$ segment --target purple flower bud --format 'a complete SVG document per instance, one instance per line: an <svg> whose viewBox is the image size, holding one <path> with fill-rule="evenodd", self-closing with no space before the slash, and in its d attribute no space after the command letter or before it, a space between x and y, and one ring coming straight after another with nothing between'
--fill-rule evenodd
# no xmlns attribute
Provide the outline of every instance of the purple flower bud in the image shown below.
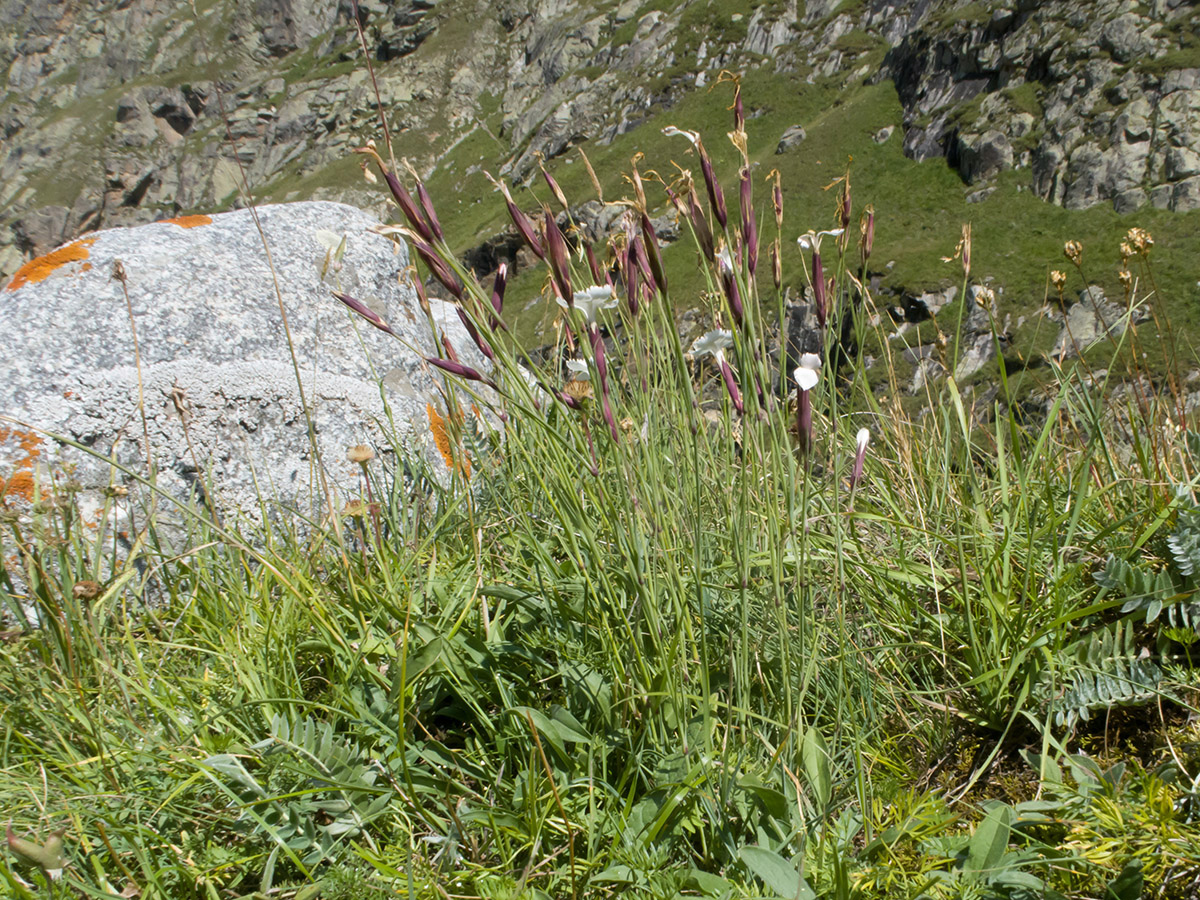
<svg viewBox="0 0 1200 900"><path fill-rule="evenodd" d="M873 206L867 206L867 217L862 240L862 257L863 265L865 265L871 254L873 247L875 224L875 215Z"/></svg>
<svg viewBox="0 0 1200 900"><path fill-rule="evenodd" d="M623 256L623 266L628 305L632 316L636 318L639 307L639 297L642 273L635 244L641 237L636 237L628 245Z"/></svg>
<svg viewBox="0 0 1200 900"><path fill-rule="evenodd" d="M814 250L812 264L812 278L814 293L814 304L819 328L824 329L826 324L827 316L826 293L826 285L820 253Z"/></svg>
<svg viewBox="0 0 1200 900"><path fill-rule="evenodd" d="M576 398L561 390L556 392L556 397L569 408L578 411L583 409L583 406L579 399Z"/></svg>
<svg viewBox="0 0 1200 900"><path fill-rule="evenodd" d="M716 180L711 161L702 145L697 142L697 149L700 157L702 172L705 182L713 215L722 230L726 229L727 221L727 215L724 197L720 184Z"/></svg>
<svg viewBox="0 0 1200 900"><path fill-rule="evenodd" d="M443 332L440 336L440 341L442 345L446 358L452 362L457 363L459 362L457 354L447 335Z"/></svg>
<svg viewBox="0 0 1200 900"><path fill-rule="evenodd" d="M744 323L744 310L736 277L732 266L721 265L721 277L722 283L734 322L738 327L742 327Z"/></svg>
<svg viewBox="0 0 1200 900"><path fill-rule="evenodd" d="M417 253L428 268L431 274L442 284L453 297L461 300L464 293L464 288L461 282L448 265L429 244L414 239L413 246Z"/></svg>
<svg viewBox="0 0 1200 900"><path fill-rule="evenodd" d="M554 279L559 288L562 297L567 301L569 305L573 305L573 291L571 285L569 269L569 253L565 239L550 210L547 206L544 210L546 240L548 257Z"/></svg>
<svg viewBox="0 0 1200 900"><path fill-rule="evenodd" d="M593 279L593 283L598 285L611 283L611 275L606 271L602 270L595 255L593 248L589 242L584 243L585 254Z"/></svg>
<svg viewBox="0 0 1200 900"><path fill-rule="evenodd" d="M455 361L442 359L435 357L425 357L427 362L447 372L471 381L476 381L495 389L496 385L489 379L476 370L470 367Z"/></svg>
<svg viewBox="0 0 1200 900"><path fill-rule="evenodd" d="M410 226L423 240L430 242L434 240L433 230L427 222L411 196L396 176L387 170L380 163L380 169L387 183L392 194Z"/></svg>
<svg viewBox="0 0 1200 900"><path fill-rule="evenodd" d="M718 354L719 365L725 385L735 409L739 415L744 414L744 405L732 370L723 353Z"/></svg>
<svg viewBox="0 0 1200 900"><path fill-rule="evenodd" d="M522 239L539 260L545 260L545 251L541 241L538 237L534 224L515 203L508 188L504 183L500 181L499 186L505 198L506 205L509 215Z"/></svg>
<svg viewBox="0 0 1200 900"><path fill-rule="evenodd" d="M501 263L497 271L494 281L491 303L497 318L502 312L503 300L507 279L507 263ZM499 319L494 319L492 323L493 330L499 323Z"/></svg>
<svg viewBox="0 0 1200 900"><path fill-rule="evenodd" d="M715 246L712 232L700 206L699 199L693 186L688 199L688 212L698 242L704 255L710 263L715 261Z"/></svg>
<svg viewBox="0 0 1200 900"><path fill-rule="evenodd" d="M444 241L444 233L434 209L431 199L423 183L419 179L417 182L417 193L424 213L425 219L433 235L440 241Z"/></svg>
<svg viewBox="0 0 1200 900"><path fill-rule="evenodd" d="M490 360L494 359L494 353L487 341L482 338L475 326L466 312L461 306L456 305L455 307L457 314L471 338L484 356Z"/></svg>
<svg viewBox="0 0 1200 900"><path fill-rule="evenodd" d="M812 413L810 391L801 388L799 392L797 424L797 433L800 452L807 455L812 445Z"/></svg>
<svg viewBox="0 0 1200 900"><path fill-rule="evenodd" d="M569 205L564 193L559 185L552 175L542 166L541 171L548 186L556 199L565 211L569 211Z"/></svg>
<svg viewBox="0 0 1200 900"><path fill-rule="evenodd" d="M662 295L667 295L667 281L658 245L656 234L647 213L643 210L640 215L642 231L648 264L652 274L654 283Z"/></svg>
<svg viewBox="0 0 1200 900"><path fill-rule="evenodd" d="M602 414L609 427L614 442L620 439L610 404L607 377L606 355L605 346L598 326L594 324L588 329L601 390L601 396Z"/></svg>
<svg viewBox="0 0 1200 900"><path fill-rule="evenodd" d="M376 328L392 336L397 336L394 332L380 316L371 310L359 300L349 295L336 291L332 291L333 296L349 308L365 319Z"/></svg>

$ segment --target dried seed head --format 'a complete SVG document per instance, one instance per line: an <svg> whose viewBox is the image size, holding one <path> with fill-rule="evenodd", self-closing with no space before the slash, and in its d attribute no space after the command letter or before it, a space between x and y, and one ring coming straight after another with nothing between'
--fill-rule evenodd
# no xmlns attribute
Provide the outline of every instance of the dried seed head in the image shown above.
<svg viewBox="0 0 1200 900"><path fill-rule="evenodd" d="M974 292L973 298L976 304L981 308L985 310L990 310L994 308L995 302L995 292L990 288L981 286L977 286Z"/></svg>
<svg viewBox="0 0 1200 900"><path fill-rule="evenodd" d="M360 444L352 446L347 449L347 459L351 462L359 464L364 464L374 458L375 454L372 448L367 445Z"/></svg>
<svg viewBox="0 0 1200 900"><path fill-rule="evenodd" d="M89 580L75 582L72 592L75 599L89 601L94 600L101 595L103 588L99 583Z"/></svg>
<svg viewBox="0 0 1200 900"><path fill-rule="evenodd" d="M1146 255L1154 244L1154 240L1149 232L1139 227L1134 227L1127 233L1127 240L1139 254Z"/></svg>
<svg viewBox="0 0 1200 900"><path fill-rule="evenodd" d="M1060 270L1053 270L1050 274L1050 282L1055 289L1060 300L1062 299L1067 278L1065 273Z"/></svg>
<svg viewBox="0 0 1200 900"><path fill-rule="evenodd" d="M1131 257L1135 255L1135 251L1128 242L1122 242L1119 247L1122 266L1126 265Z"/></svg>
<svg viewBox="0 0 1200 900"><path fill-rule="evenodd" d="M1068 240L1065 244L1063 249L1064 255L1076 267L1080 266L1083 248L1081 243L1076 240Z"/></svg>
<svg viewBox="0 0 1200 900"><path fill-rule="evenodd" d="M1123 269L1118 272L1118 278L1126 293L1130 292L1132 285L1132 277L1131 272L1127 269Z"/></svg>

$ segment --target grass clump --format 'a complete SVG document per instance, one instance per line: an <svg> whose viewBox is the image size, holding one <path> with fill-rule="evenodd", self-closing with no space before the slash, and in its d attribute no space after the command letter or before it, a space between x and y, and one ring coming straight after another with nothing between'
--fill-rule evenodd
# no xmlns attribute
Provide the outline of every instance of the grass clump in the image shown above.
<svg viewBox="0 0 1200 900"><path fill-rule="evenodd" d="M807 203L798 229L770 182L755 176L738 97L731 148L738 180L722 182L700 135L675 131L661 137L694 156L697 174L661 183L645 167L627 170L628 216L615 240L591 248L560 210L509 214L538 263L539 302L555 315L549 351L536 358L509 332L514 286L484 286L460 265L423 193L396 191L416 253L453 298L492 366L485 373L440 356L439 472L411 458L391 469L363 456L363 496L300 531L280 522L261 534L199 522L183 553L160 547L152 518L126 539L83 528L70 490L4 511L2 596L13 624L0 644L0 797L15 827L0 879L12 896L267 897L271 896L639 897L1134 896L1143 889L1184 897L1200 875L1200 834L1188 813L1200 764L1184 716L1193 698L1200 444L1177 382L1151 383L1135 329L1104 345L1105 361L1046 359L1045 404L1029 410L1002 361L987 370L999 390L984 404L952 376L928 381L925 413L909 416L899 401L898 366L866 275L883 246L890 198L855 167ZM783 317L786 280L808 292L810 343L779 355L767 337ZM1118 715L1135 715L1145 739L1139 755L1079 752ZM1143 285L1126 296L1127 317L1155 282L1149 234L1137 234L1125 263ZM955 372L966 307L938 313L940 366ZM684 237L667 260L648 215L662 201L677 209ZM987 251L967 228L953 264L965 296ZM676 327L677 303L698 304L707 333L685 346ZM991 300L976 292L993 341L1001 341ZM868 372L866 348L874 346L885 388ZM99 522L131 498L114 490ZM687 241L693 281L678 278ZM551 196L570 189L546 177Z"/></svg>

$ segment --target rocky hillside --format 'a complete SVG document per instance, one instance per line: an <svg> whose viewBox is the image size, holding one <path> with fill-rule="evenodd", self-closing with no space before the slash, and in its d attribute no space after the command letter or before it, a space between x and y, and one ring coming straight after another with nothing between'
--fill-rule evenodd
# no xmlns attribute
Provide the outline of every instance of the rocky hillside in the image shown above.
<svg viewBox="0 0 1200 900"><path fill-rule="evenodd" d="M838 90L891 82L899 102L891 124L907 157L958 171L970 201L983 200L1009 169L1020 188L1071 210L1107 203L1120 212L1148 206L1182 212L1200 207L1200 48L1195 4L1181 0L1083 0L976 2L957 0L629 0L588 3L571 0L362 0L357 6L397 150L424 171L456 186L485 167L522 183L535 171L539 156L552 160L577 144L601 147L668 109L687 115L687 103L726 70L762 73L772 93L759 104L821 88L836 107ZM256 197L272 199L341 199L380 210L379 191L364 183L349 148L381 134L374 93L353 24L352 0L45 0L0 0L0 72L8 73L0 111L0 275L82 231L238 205L243 177ZM796 121L780 148L796 147L807 123Z"/></svg>

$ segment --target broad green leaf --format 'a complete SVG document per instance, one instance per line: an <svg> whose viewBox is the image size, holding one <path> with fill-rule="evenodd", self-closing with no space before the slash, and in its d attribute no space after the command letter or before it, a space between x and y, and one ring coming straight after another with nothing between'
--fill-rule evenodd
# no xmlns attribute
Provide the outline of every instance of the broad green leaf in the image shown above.
<svg viewBox="0 0 1200 900"><path fill-rule="evenodd" d="M778 854L761 847L745 846L739 850L739 856L749 869L770 889L787 900L816 900L815 894L792 864Z"/></svg>

